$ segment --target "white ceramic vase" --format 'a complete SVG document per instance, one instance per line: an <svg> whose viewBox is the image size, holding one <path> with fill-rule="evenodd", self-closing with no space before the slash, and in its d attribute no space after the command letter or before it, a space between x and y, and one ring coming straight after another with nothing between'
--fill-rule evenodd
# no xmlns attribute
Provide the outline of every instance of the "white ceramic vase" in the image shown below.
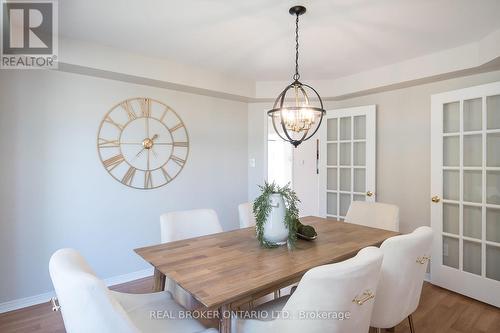
<svg viewBox="0 0 500 333"><path fill-rule="evenodd" d="M270 197L270 203L272 208L268 216L264 225L263 238L267 241L273 243L277 245L284 245L287 243L288 235L288 229L285 223L285 219L286 209L284 200L281 194L272 194Z"/></svg>

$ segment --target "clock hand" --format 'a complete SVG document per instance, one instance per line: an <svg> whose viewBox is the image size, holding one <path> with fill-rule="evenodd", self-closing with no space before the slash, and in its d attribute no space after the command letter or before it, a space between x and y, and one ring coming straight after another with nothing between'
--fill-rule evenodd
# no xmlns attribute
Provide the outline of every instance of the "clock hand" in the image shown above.
<svg viewBox="0 0 500 333"><path fill-rule="evenodd" d="M134 160L141 155L146 148L143 148L135 155Z"/></svg>
<svg viewBox="0 0 500 333"><path fill-rule="evenodd" d="M160 135L156 134L151 138L152 141L156 140L159 136Z"/></svg>

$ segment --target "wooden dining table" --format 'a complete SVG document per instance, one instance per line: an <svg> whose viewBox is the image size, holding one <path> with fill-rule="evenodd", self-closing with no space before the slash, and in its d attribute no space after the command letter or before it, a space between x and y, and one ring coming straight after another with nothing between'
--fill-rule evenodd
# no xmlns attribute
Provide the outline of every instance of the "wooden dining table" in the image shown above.
<svg viewBox="0 0 500 333"><path fill-rule="evenodd" d="M230 332L230 318L225 313L242 305L297 282L310 269L317 266L339 262L355 256L358 251L367 246L378 246L386 239L399 233L318 217L305 217L300 219L302 223L314 226L318 234L317 239L313 241L297 240L295 249L291 250L284 246L277 248L263 248L259 246L254 227L241 229L167 243L135 249L135 252L154 267L154 291L164 290L166 277L185 290L200 303L203 310L218 310L220 314L219 319L219 332Z"/></svg>

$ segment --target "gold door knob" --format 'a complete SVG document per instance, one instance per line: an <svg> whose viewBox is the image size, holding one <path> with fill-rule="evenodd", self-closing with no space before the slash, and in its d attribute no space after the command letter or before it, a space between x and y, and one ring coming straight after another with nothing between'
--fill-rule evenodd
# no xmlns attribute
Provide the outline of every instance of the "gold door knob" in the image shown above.
<svg viewBox="0 0 500 333"><path fill-rule="evenodd" d="M373 196L373 192L369 191L367 191L366 194L368 197L372 197Z"/></svg>
<svg viewBox="0 0 500 333"><path fill-rule="evenodd" d="M440 198L439 196L433 196L431 199L432 202L435 203L439 203L441 199Z"/></svg>

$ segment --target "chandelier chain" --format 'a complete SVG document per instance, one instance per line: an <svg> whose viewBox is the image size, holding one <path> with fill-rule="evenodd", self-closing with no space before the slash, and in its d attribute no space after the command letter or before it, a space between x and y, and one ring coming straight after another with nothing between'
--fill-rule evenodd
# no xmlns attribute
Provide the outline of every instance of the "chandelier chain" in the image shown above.
<svg viewBox="0 0 500 333"><path fill-rule="evenodd" d="M297 14L296 17L296 31L295 29L296 36L295 40L296 44L296 48L295 67L295 73L293 77L294 80L298 80L300 79L299 68L298 59L299 61L299 14Z"/></svg>

